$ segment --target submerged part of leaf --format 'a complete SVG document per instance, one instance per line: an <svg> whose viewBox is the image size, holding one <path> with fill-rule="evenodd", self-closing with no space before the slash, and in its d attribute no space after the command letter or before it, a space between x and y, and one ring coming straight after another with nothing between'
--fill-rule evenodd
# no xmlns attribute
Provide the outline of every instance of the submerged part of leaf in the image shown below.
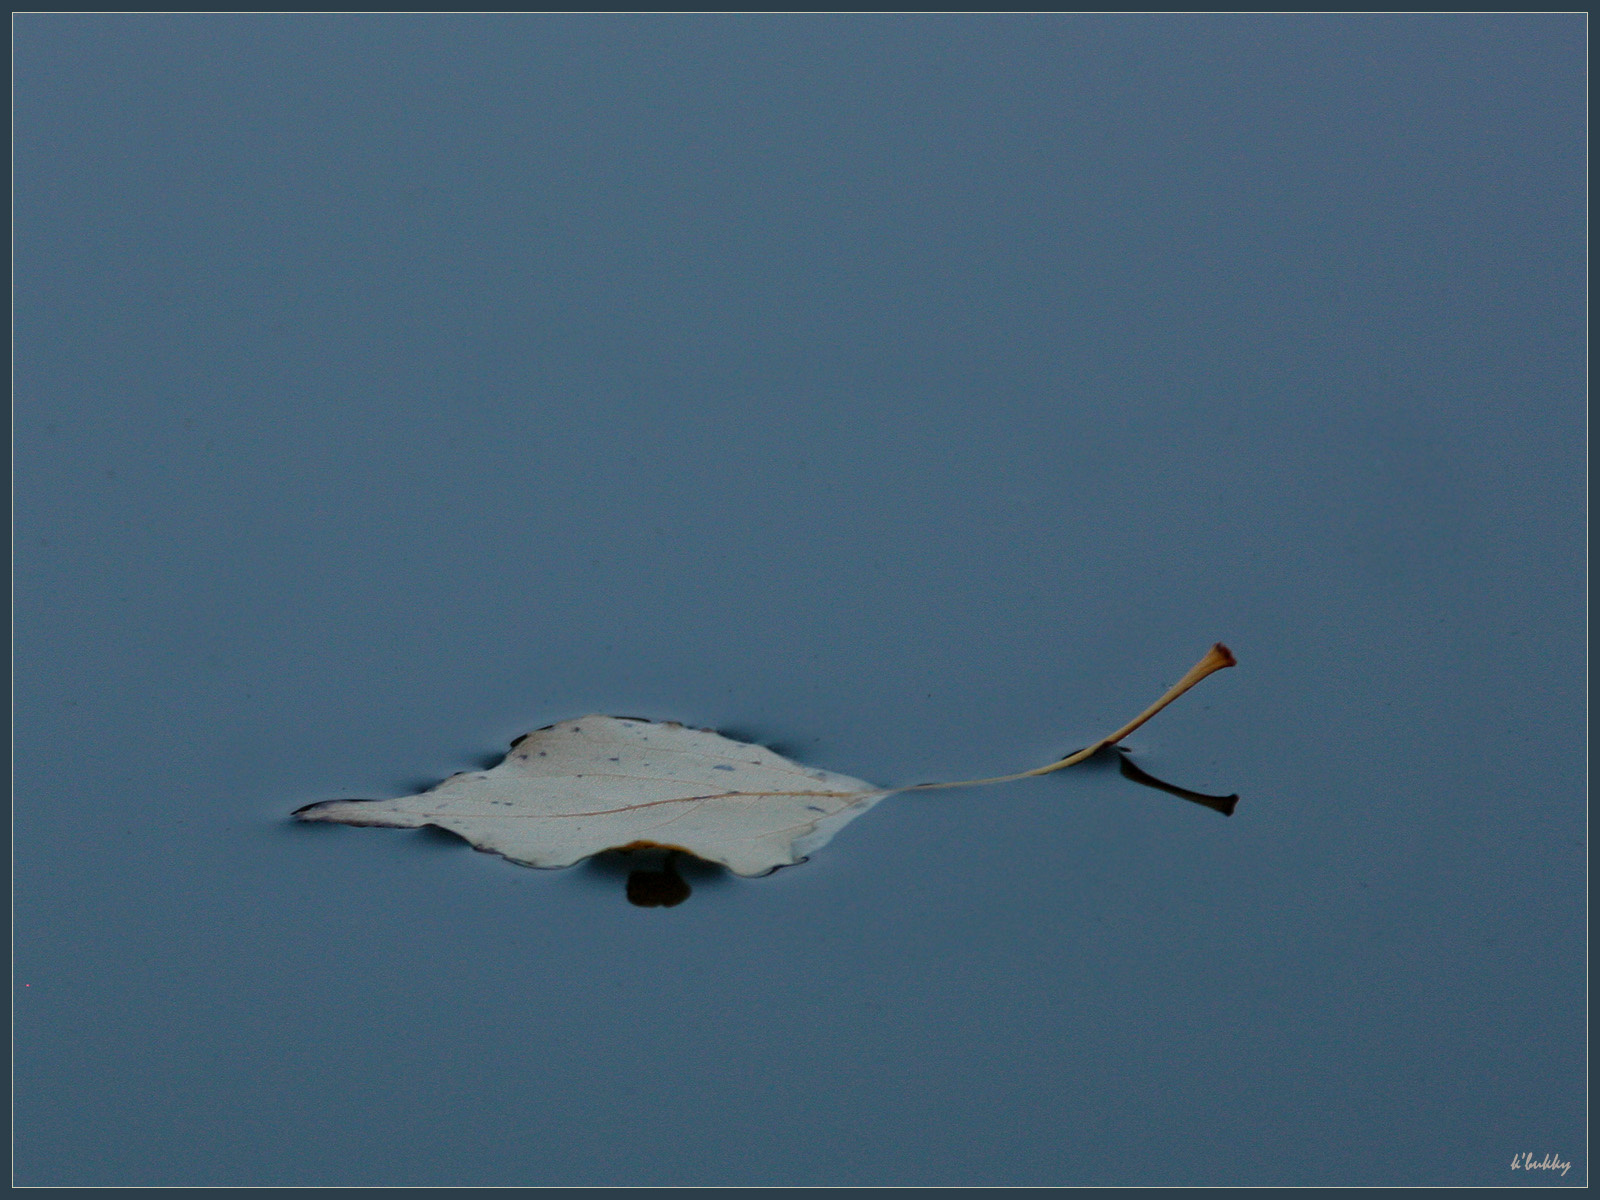
<svg viewBox="0 0 1600 1200"><path fill-rule="evenodd" d="M677 724L595 715L562 722L518 739L502 762L488 770L456 775L428 791L385 801L340 800L308 805L293 814L301 821L410 828L434 826L456 833L476 847L533 867L565 867L606 850L654 848L682 851L749 877L799 862L883 798L901 791L973 786L1043 775L1083 761L1132 732L1208 674L1235 664L1232 654L1220 644L1142 715L1093 745L1041 768L994 778L886 790L844 775L802 766L763 747Z"/></svg>
<svg viewBox="0 0 1600 1200"><path fill-rule="evenodd" d="M668 851L657 867L641 867L630 872L626 885L625 894L630 903L643 907L674 907L690 897L692 888L677 871L675 860L678 856L677 851Z"/></svg>
<svg viewBox="0 0 1600 1200"><path fill-rule="evenodd" d="M682 850L743 875L759 875L798 862L890 792L842 774L802 767L764 748L677 724L593 715L560 723L518 739L504 761L488 771L455 775L428 792L386 801L329 801L298 810L299 820L396 827L439 826L461 835L477 847L535 867L564 867L608 849L653 846Z"/></svg>

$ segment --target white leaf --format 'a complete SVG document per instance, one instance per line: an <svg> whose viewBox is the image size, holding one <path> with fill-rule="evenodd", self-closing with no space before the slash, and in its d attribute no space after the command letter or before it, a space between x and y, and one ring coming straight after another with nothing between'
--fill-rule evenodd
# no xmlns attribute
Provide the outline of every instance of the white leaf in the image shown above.
<svg viewBox="0 0 1600 1200"><path fill-rule="evenodd" d="M1127 735L1199 680L1235 661L1220 644L1146 712L1095 744L1044 767L997 778L884 789L858 779L797 764L765 748L676 723L596 715L561 722L518 739L502 762L489 770L455 775L427 792L383 801L335 800L310 805L294 813L301 821L410 828L435 826L454 832L476 847L532 867L564 867L601 852L651 847L682 851L749 877L799 862L829 841L842 827L894 792L989 784L1049 773L1082 761Z"/></svg>
<svg viewBox="0 0 1600 1200"><path fill-rule="evenodd" d="M479 848L534 867L564 867L606 850L655 846L681 850L749 877L800 861L890 792L850 777L799 765L759 745L736 742L711 731L627 718L594 715L563 722L520 738L503 761L488 771L455 775L427 792L385 801L329 801L298 811L299 820L396 827L438 826L458 834Z"/></svg>

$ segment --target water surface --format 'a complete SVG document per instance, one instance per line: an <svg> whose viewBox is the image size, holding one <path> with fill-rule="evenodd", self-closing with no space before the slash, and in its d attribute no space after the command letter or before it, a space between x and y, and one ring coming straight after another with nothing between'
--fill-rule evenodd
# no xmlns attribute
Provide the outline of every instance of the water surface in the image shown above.
<svg viewBox="0 0 1600 1200"><path fill-rule="evenodd" d="M31 14L16 22L15 1182L22 1184L1480 1184L1585 1181L1585 33L1580 16L1396 18L77 17ZM1019 771L1091 741L1145 704L1219 638L1241 659L1130 739L1138 764L1185 788L1242 797L1231 819L1132 783L1106 761L1001 788L895 796L846 829L810 863L756 881L700 872L686 904L631 907L616 863L539 873L414 832L292 826L289 811L324 798L395 795L495 758L518 733L594 711L736 730L806 762L890 786ZM1522 1152L1571 1161L1564 1178L1509 1168Z"/></svg>

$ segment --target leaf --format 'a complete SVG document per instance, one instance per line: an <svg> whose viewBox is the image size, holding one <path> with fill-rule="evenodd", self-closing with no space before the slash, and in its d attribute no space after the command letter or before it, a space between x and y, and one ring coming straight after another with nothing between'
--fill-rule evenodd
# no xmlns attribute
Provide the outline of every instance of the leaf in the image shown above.
<svg viewBox="0 0 1600 1200"><path fill-rule="evenodd" d="M535 867L564 867L606 850L651 845L680 849L745 875L758 875L799 860L890 792L847 776L802 767L764 748L679 724L594 715L558 723L519 739L502 763L489 771L456 775L427 792L384 802L332 801L299 810L300 820L403 827L441 825L480 848Z"/></svg>
<svg viewBox="0 0 1600 1200"><path fill-rule="evenodd" d="M564 721L519 738L501 763L484 771L457 774L425 792L384 801L339 800L310 804L293 814L301 821L408 828L435 826L454 832L478 848L536 868L566 867L603 851L655 848L686 853L750 877L803 861L847 824L886 797L901 792L991 784L1045 774L1079 763L1125 737L1204 677L1235 662L1221 643L1141 716L1091 746L1041 768L995 778L886 789L841 774L802 766L764 747L676 723L597 715Z"/></svg>

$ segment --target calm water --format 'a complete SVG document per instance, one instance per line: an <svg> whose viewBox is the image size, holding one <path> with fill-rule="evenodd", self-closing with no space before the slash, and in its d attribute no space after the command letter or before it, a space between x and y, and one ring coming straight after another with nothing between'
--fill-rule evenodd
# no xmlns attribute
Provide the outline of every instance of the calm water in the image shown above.
<svg viewBox="0 0 1600 1200"><path fill-rule="evenodd" d="M1407 19L22 17L15 32L15 1182L22 1184L1586 1183L1585 20L1578 16ZM1130 782L1105 762L999 788L898 795L849 826L810 863L756 881L691 870L692 897L671 909L629 906L617 863L534 872L425 833L291 825L289 811L322 798L392 796L494 759L518 733L596 710L730 729L812 764L889 785L1026 769L1094 739L1142 707L1219 638L1240 658L1128 741L1142 767L1176 785L1242 797L1231 819ZM1521 1153L1571 1162L1567 1174L1511 1169Z"/></svg>

